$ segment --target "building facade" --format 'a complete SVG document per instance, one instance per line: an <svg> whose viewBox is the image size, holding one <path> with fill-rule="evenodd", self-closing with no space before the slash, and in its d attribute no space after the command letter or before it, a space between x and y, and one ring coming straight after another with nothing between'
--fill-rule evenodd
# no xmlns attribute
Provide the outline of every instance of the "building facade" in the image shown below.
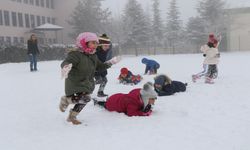
<svg viewBox="0 0 250 150"><path fill-rule="evenodd" d="M49 44L56 43L72 44L75 41L68 36L68 34L73 31L69 25L68 26L67 20L77 4L78 0L1 0L0 3L0 43L2 42L10 44L25 43L32 33L35 33L39 37L40 43ZM54 24L64 27L63 31L58 33L58 40L56 40L56 36L54 32L42 31L39 32L34 30L34 28L41 25L46 23Z"/></svg>
<svg viewBox="0 0 250 150"><path fill-rule="evenodd" d="M227 10L228 13L229 21L227 29L227 51L249 51L250 49L250 7L245 7L247 8L236 8Z"/></svg>

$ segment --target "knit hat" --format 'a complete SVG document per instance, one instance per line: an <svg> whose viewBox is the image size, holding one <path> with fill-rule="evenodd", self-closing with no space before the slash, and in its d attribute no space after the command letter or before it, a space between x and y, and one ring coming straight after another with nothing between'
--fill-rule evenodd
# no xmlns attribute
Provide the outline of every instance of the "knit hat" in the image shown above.
<svg viewBox="0 0 250 150"><path fill-rule="evenodd" d="M88 54L92 54L95 53L95 49L88 48L87 46L87 42L93 41L97 41L95 42L99 43L97 35L94 33L88 32L84 32L80 34L79 34L76 40L76 46L82 50L84 52Z"/></svg>
<svg viewBox="0 0 250 150"><path fill-rule="evenodd" d="M109 37L104 33L105 34L102 34L99 38L99 45L110 45L111 43L111 41Z"/></svg>
<svg viewBox="0 0 250 150"><path fill-rule="evenodd" d="M151 98L155 99L157 98L157 94L154 89L153 84L151 82L147 82L147 83L143 85L143 87L140 91L141 96L144 104L144 109L148 103L150 97Z"/></svg>
<svg viewBox="0 0 250 150"><path fill-rule="evenodd" d="M121 68L120 73L121 74L126 74L127 75L128 73L128 69L124 67L125 68Z"/></svg>

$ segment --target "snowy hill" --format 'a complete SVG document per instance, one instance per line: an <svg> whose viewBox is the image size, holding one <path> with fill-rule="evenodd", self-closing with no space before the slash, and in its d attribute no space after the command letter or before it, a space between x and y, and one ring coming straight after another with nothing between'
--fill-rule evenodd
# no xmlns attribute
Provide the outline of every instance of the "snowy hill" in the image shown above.
<svg viewBox="0 0 250 150"><path fill-rule="evenodd" d="M58 110L59 99L64 93L64 81L60 79L60 61L38 62L38 72L29 72L29 63L24 63L4 64L0 65L1 101L0 118L1 118L0 131L0 150L74 150L78 149L91 150L185 150L250 150L250 130L250 72L248 64L250 64L250 52L240 53L222 53L219 68L219 76L214 85L203 84L203 79L196 83L191 83L191 74L201 71L203 58L201 54L169 55L147 56L160 62L161 66L159 73L167 73L172 79L190 83L185 93L178 93L172 96L158 98L156 102L152 116L148 117L128 117L122 114L107 111L90 103L85 108L78 117L83 123L83 125L75 126L66 122L68 112L62 113ZM118 84L117 78L121 67L127 67L132 70L134 74L143 74L144 69L144 65L140 63L142 56L138 57L129 57L124 56L121 62L110 69L108 76L108 83L105 92L111 95L117 92L121 92L128 93L132 88L141 87L146 81L153 81L154 76L144 75L144 80L138 86L127 86Z"/></svg>

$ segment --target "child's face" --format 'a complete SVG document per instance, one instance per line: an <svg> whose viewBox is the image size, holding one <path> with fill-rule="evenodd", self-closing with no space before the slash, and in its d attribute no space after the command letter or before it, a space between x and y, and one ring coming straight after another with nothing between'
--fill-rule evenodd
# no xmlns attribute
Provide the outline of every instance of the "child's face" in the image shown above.
<svg viewBox="0 0 250 150"><path fill-rule="evenodd" d="M156 99L154 98L149 98L148 104L153 105L154 105Z"/></svg>
<svg viewBox="0 0 250 150"><path fill-rule="evenodd" d="M121 74L121 77L125 78L126 76L127 78L127 74Z"/></svg>
<svg viewBox="0 0 250 150"><path fill-rule="evenodd" d="M102 49L105 51L107 51L110 47L110 45L106 44L108 45L102 45Z"/></svg>
<svg viewBox="0 0 250 150"><path fill-rule="evenodd" d="M154 84L155 88L157 89L161 89L163 87L159 84Z"/></svg>
<svg viewBox="0 0 250 150"><path fill-rule="evenodd" d="M96 41L92 41L88 42L88 46L87 44L88 48L95 49L97 48L98 44Z"/></svg>

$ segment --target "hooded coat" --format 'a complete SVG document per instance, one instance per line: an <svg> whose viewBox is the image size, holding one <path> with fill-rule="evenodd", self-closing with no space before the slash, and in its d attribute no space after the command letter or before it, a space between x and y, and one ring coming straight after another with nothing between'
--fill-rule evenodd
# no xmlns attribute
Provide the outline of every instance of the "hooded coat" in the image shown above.
<svg viewBox="0 0 250 150"><path fill-rule="evenodd" d="M141 89L138 88L131 91L127 94L120 93L116 94L113 95L108 98L106 102L106 109L110 111L115 111L120 113L124 113L129 116L147 116L148 114L142 111L144 107L143 101L140 94Z"/></svg>

